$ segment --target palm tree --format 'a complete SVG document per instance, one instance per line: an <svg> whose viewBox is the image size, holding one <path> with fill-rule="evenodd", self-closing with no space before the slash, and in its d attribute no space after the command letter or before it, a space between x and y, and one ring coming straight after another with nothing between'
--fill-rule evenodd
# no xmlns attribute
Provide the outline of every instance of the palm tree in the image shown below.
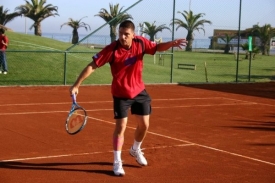
<svg viewBox="0 0 275 183"><path fill-rule="evenodd" d="M263 55L269 55L270 47L269 43L270 43L271 38L275 35L275 28L272 28L270 24L265 24L265 25L261 27L258 25L254 25L251 31L252 35L258 37L261 41L261 50Z"/></svg>
<svg viewBox="0 0 275 183"><path fill-rule="evenodd" d="M224 51L225 54L228 54L230 49L230 44L229 46L230 41L236 37L236 35L230 35L226 33L225 34L224 36L220 36L219 38L220 38L226 43Z"/></svg>
<svg viewBox="0 0 275 183"><path fill-rule="evenodd" d="M111 42L115 41L117 36L117 34L116 29L119 24L125 20L129 19L133 19L131 15L126 13L119 15L122 11L123 7L119 9L119 4L114 5L110 3L109 5L110 11L109 13L107 9L102 8L99 13L94 16L98 16L105 20L107 23L115 17L117 18L113 20L113 21L109 23L110 29L110 34ZM120 16L117 16L118 15Z"/></svg>
<svg viewBox="0 0 275 183"><path fill-rule="evenodd" d="M15 8L16 11L20 14L33 20L35 22L31 25L30 29L32 29L34 26L34 34L38 36L41 36L42 34L41 26L41 22L47 18L53 16L58 15L57 10L58 12L58 7L51 4L49 4L45 5L46 1L47 0L31 0L30 2L26 0L25 0L26 4L25 5L21 5Z"/></svg>
<svg viewBox="0 0 275 183"><path fill-rule="evenodd" d="M69 21L61 25L60 29L65 25L67 25L73 28L72 35L73 33L72 38L72 44L74 44L78 43L79 39L78 32L77 30L82 27L84 27L86 30L87 31L89 27L89 30L91 30L90 26L87 24L83 22L80 21L84 18L86 17L84 17L79 20L74 20L71 18L69 18Z"/></svg>
<svg viewBox="0 0 275 183"><path fill-rule="evenodd" d="M185 21L181 20L182 19L175 18L174 22L170 24L174 24L173 23L177 25L176 30L177 30L182 27L183 29L184 27L187 31L187 34L186 39L188 42L186 47L186 51L192 51L192 46L194 38L194 31L198 31L202 30L205 34L204 25L204 24L209 23L207 24L212 24L212 22L208 20L202 19L201 18L206 14L201 13L197 14L193 14L193 13L190 9L189 12L187 11L182 12L178 11L177 13L181 14L184 17Z"/></svg>
<svg viewBox="0 0 275 183"><path fill-rule="evenodd" d="M16 12L8 14L9 9L6 9L4 10L3 6L0 6L0 24L4 26L5 25L9 22L13 20L15 18L19 16L21 15Z"/></svg>
<svg viewBox="0 0 275 183"><path fill-rule="evenodd" d="M144 23L146 27L140 32L147 34L150 38L151 41L154 41L155 37L155 36L158 32L162 32L165 29L167 29L171 31L171 29L163 24L159 26L156 26L155 23L157 21L155 21L151 24L148 22L144 22Z"/></svg>

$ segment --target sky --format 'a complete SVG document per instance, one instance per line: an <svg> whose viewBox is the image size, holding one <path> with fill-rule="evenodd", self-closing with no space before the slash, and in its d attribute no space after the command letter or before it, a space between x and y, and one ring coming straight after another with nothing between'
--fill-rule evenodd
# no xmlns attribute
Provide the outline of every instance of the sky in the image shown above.
<svg viewBox="0 0 275 183"><path fill-rule="evenodd" d="M96 35L109 35L109 29L108 25L97 31L96 30L107 22L95 15L103 8L107 9L109 12L109 4L115 4L119 3L119 7L123 8L122 10L132 7L126 12L132 15L137 30L139 24L145 21L152 23L155 21L157 26L164 24L169 27L173 16L173 0L102 0L98 1L92 0L47 0L46 4L51 4L58 7L58 12L59 16L50 17L42 21L42 33L72 33L72 28L65 26L60 28L62 24L68 22L69 18L76 20L83 18L82 21L90 25L91 29L87 31L83 28L78 29L79 34L83 34L86 35L92 32ZM275 0L175 0L175 18L184 19L178 11L182 12L192 10L194 14L204 13L203 19L209 20L213 23L211 25L205 24L204 27L205 32L201 31L194 31L195 39L206 39L213 34L213 29L221 29L238 30L239 24L239 15L240 3L242 8L241 13L241 29L251 28L253 25L258 24L262 26L265 24L271 24L272 27L275 27ZM33 24L33 20L23 17L18 17L5 25L16 32L29 33L29 31L32 35L35 29L29 30L29 27ZM0 5L9 10L8 14L14 12L17 6L25 4L25 0L1 0ZM175 33L175 38L186 37L187 31L180 27ZM162 32L157 34L157 37L171 37L171 31L165 30Z"/></svg>

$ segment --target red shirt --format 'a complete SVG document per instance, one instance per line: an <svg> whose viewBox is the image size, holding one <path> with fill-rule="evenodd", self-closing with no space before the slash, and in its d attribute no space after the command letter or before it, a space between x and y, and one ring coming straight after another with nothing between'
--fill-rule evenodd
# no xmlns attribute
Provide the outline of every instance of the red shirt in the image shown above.
<svg viewBox="0 0 275 183"><path fill-rule="evenodd" d="M2 34L0 34L0 50L5 51L7 47L5 47L7 46L3 44L2 41L5 41L3 42L7 44L8 43L8 39L7 36L6 36Z"/></svg>
<svg viewBox="0 0 275 183"><path fill-rule="evenodd" d="M156 43L152 42L145 38L140 36L135 36L132 42L131 49L126 49L122 47L119 41L116 41L107 46L97 54L93 56L93 60L98 67L100 67L107 63L110 63L113 78L112 83L112 95L116 97L125 98L133 98L146 88L142 79L143 61L143 55L146 54L151 54L151 55L155 54L157 47Z"/></svg>

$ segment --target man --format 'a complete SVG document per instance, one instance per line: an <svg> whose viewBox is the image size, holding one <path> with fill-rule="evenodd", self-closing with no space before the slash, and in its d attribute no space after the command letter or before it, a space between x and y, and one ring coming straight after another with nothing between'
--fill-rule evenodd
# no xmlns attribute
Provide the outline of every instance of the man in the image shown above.
<svg viewBox="0 0 275 183"><path fill-rule="evenodd" d="M70 94L77 94L79 87L84 80L99 67L103 66L104 64L109 63L111 68L111 72L113 77L111 89L113 97L113 104L114 116L116 124L113 135L114 165L113 170L115 175L125 175L125 172L122 166L121 153L124 140L124 134L127 123L127 117L128 109L131 108L131 113L136 116L137 122L137 127L135 131L135 137L133 145L130 150L130 155L136 158L136 160L140 165L147 166L147 161L141 150L141 144L144 139L149 126L149 117L151 113L151 99L147 92L146 92L144 83L142 80L143 56L145 54L149 54L153 55L157 51L164 51L172 47L177 47L186 46L187 41L184 39L179 39L164 43L156 44L141 36L135 36L135 26L131 21L127 20L120 24L119 29L119 39L104 48L100 52L93 56L93 61L85 67L70 90Z"/></svg>
<svg viewBox="0 0 275 183"><path fill-rule="evenodd" d="M8 39L6 35L5 34L5 30L2 28L0 28L0 74L7 74L8 69L7 68L6 51L8 44Z"/></svg>

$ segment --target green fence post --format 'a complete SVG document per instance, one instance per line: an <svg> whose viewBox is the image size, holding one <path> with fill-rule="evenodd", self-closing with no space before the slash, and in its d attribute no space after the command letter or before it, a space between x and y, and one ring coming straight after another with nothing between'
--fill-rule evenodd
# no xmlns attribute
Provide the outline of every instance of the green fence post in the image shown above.
<svg viewBox="0 0 275 183"><path fill-rule="evenodd" d="M251 61L252 57L251 59L252 55L252 36L249 36L248 38L249 50L249 54L250 52L249 57L249 73L248 80L250 83L251 75Z"/></svg>
<svg viewBox="0 0 275 183"><path fill-rule="evenodd" d="M241 16L242 4L242 0L240 0L239 11L239 19L238 34L238 42L237 55L237 59L236 64L237 62L236 69L236 83L238 82L238 78L239 72L238 74L239 68L239 49L240 45L241 33L241 29L240 31L241 25Z"/></svg>
<svg viewBox="0 0 275 183"><path fill-rule="evenodd" d="M67 51L63 52L65 53L64 56L64 85L66 85L66 76L67 62Z"/></svg>
<svg viewBox="0 0 275 183"><path fill-rule="evenodd" d="M172 54L171 57L171 68L170 79L170 83L173 83L173 69L174 65L173 67L174 63L173 65L174 59L174 54ZM173 19L172 34L172 42L174 39L174 27L175 13L175 5L176 1L175 3L176 0L174 0L173 3ZM172 53L174 53L174 47L172 47Z"/></svg>

